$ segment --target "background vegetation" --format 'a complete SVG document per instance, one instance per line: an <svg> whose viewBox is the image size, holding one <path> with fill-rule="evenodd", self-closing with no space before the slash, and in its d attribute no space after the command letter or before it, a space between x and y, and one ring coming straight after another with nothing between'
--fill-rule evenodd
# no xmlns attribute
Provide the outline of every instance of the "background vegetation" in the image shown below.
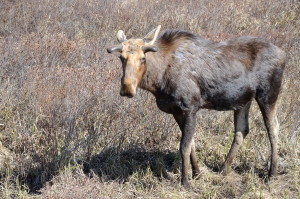
<svg viewBox="0 0 300 199"><path fill-rule="evenodd" d="M300 192L300 115L299 111L300 75L299 67L300 63L300 8L298 0L242 0L229 0L225 1L211 0L165 0L159 1L133 0L0 0L0 198L179 198L300 198ZM116 31L123 29L128 37L141 37L161 23L164 29L175 28L189 30L212 40L221 41L243 35L263 36L284 49L288 58L278 109L278 114L280 123L279 164L280 175L270 182L265 181L270 155L270 147L260 112L255 103L251 109L250 122L250 133L233 164L233 172L225 177L215 172L221 165L229 149L233 136L233 113L203 110L198 113L198 125L196 129L196 149L203 175L198 181L191 180L192 187L189 191L180 187L180 156L178 151L180 132L172 116L158 111L153 96L140 90L135 99L120 98L119 93L121 70L119 61L113 56L106 53L106 47L116 43Z"/></svg>

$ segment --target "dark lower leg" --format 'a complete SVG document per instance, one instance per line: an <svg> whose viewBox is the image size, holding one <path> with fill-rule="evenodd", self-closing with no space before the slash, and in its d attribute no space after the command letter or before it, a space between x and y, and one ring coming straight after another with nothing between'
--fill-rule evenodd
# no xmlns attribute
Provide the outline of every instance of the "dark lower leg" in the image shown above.
<svg viewBox="0 0 300 199"><path fill-rule="evenodd" d="M279 127L276 116L275 117L272 122L270 129L268 130L268 134L270 142L271 148L271 163L269 172L269 176L275 176L277 173L277 169L278 151L277 145L278 135L278 131Z"/></svg>
<svg viewBox="0 0 300 199"><path fill-rule="evenodd" d="M186 186L187 187L189 186L188 177L188 169L189 161L190 151L191 153L190 147L186 146L187 147L181 147L180 152L181 152L182 162L182 177L181 181L182 185Z"/></svg>
<svg viewBox="0 0 300 199"><path fill-rule="evenodd" d="M193 158L192 162L196 163L195 159L196 160L195 150L193 148L193 154L191 153L192 151L193 140L195 124L195 113L187 112L186 112L181 115L174 116L176 120L179 125L182 132L182 136L180 146L180 150L182 158L182 177L181 181L182 183L185 187L189 187L188 176L188 169L191 155ZM198 165L194 167L197 169Z"/></svg>
<svg viewBox="0 0 300 199"><path fill-rule="evenodd" d="M274 176L278 173L277 172L278 149L277 146L278 136L279 126L276 114L276 104L274 103L270 104L261 99L258 98L257 101L261 110L263 116L269 139L271 147L271 163L269 171L269 177Z"/></svg>
<svg viewBox="0 0 300 199"><path fill-rule="evenodd" d="M191 151L190 157L192 168L193 178L197 178L200 174L200 170L198 164L197 156L196 155L195 146L194 139L192 140Z"/></svg>
<svg viewBox="0 0 300 199"><path fill-rule="evenodd" d="M223 164L221 168L221 173L223 173L225 175L229 173L230 171L230 167L233 161L233 160L237 153L239 149L242 144L245 137L246 137L246 133L244 132L236 132L235 135L234 140L232 144L229 152L224 163Z"/></svg>
<svg viewBox="0 0 300 199"><path fill-rule="evenodd" d="M221 174L222 172L225 176L230 170L230 167L233 161L233 160L237 153L245 138L249 131L248 122L248 115L251 102L249 102L243 109L235 111L234 114L234 118L235 132L234 139L233 141L229 152L224 163L221 168Z"/></svg>

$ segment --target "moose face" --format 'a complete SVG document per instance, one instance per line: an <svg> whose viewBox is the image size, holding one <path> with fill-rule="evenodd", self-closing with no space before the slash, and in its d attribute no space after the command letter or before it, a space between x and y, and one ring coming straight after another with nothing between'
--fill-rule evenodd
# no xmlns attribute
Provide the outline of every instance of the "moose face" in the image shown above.
<svg viewBox="0 0 300 199"><path fill-rule="evenodd" d="M120 59L122 63L123 73L123 75L121 81L121 86L120 95L122 96L133 97L136 93L137 87L146 71L146 60L145 53L147 53L143 51L143 47L147 45L146 44L142 39L131 39L124 42L123 45L122 51L120 55Z"/></svg>
<svg viewBox="0 0 300 199"><path fill-rule="evenodd" d="M106 50L110 53L117 53L120 59L122 64L123 74L121 80L121 84L120 95L123 96L132 97L137 93L137 88L143 77L147 69L146 58L146 52L157 52L157 47L153 45L157 37L158 33L160 29L160 25L159 27L153 30L143 39L131 39L127 40L122 30L118 30L117 38L121 45L111 47Z"/></svg>

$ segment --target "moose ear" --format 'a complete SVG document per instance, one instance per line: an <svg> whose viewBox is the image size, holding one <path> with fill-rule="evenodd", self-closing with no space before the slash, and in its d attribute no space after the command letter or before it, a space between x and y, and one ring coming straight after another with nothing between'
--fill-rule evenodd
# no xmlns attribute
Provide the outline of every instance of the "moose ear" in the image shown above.
<svg viewBox="0 0 300 199"><path fill-rule="evenodd" d="M119 30L117 34L117 40L121 43L122 43L127 40L125 35L123 31L121 30Z"/></svg>
<svg viewBox="0 0 300 199"><path fill-rule="evenodd" d="M120 52L121 54L122 50L122 46L118 45L119 46L114 46L107 48L107 52L109 53Z"/></svg>
<svg viewBox="0 0 300 199"><path fill-rule="evenodd" d="M151 52L157 52L158 50L159 49L155 46L153 45L149 45L147 46L143 46L142 49L144 53Z"/></svg>
<svg viewBox="0 0 300 199"><path fill-rule="evenodd" d="M158 26L158 27L154 29L150 32L144 37L144 41L146 41L147 45L152 45L154 44L156 40L158 35L161 28L161 25Z"/></svg>

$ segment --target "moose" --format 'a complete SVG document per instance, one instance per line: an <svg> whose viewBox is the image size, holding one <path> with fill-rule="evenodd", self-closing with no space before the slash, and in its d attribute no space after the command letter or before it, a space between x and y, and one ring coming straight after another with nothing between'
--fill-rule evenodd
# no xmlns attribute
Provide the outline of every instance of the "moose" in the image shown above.
<svg viewBox="0 0 300 199"><path fill-rule="evenodd" d="M192 178L200 177L200 171L195 150L194 136L197 111L201 108L223 111L234 110L234 138L228 154L220 170L225 176L229 171L233 160L249 131L248 118L250 105L254 98L257 102L263 117L271 147L271 162L268 176L271 177L277 174L278 149L277 145L279 126L276 114L276 103L280 90L286 58L285 54L281 49L265 39L257 37L245 36L223 42L214 42L187 31L174 29L166 30L159 35L161 27L160 25L141 39L127 39L123 31L119 30L117 34L117 39L120 44L107 49L108 53L118 55L122 63L123 75L121 79L120 95L131 98L136 95L138 87L150 92L155 96L157 105L160 110L169 114L173 114L175 120L179 126L182 133L180 144L180 152L182 159L182 171L181 184L185 187L189 187L188 174L189 161L192 167Z"/></svg>

